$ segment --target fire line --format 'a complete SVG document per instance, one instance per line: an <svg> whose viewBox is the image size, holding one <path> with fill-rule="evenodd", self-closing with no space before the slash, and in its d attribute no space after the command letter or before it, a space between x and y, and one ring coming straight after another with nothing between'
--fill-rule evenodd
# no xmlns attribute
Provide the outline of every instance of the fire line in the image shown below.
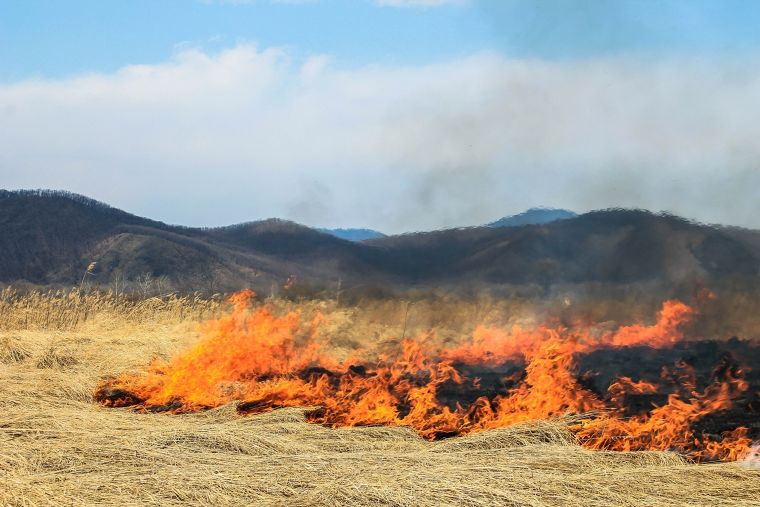
<svg viewBox="0 0 760 507"><path fill-rule="evenodd" d="M693 342L685 340L682 328L696 314L693 308L679 301L665 301L654 324L622 326L613 331L597 334L586 327L540 326L534 329L478 327L469 340L453 348L437 348L425 337L402 340L399 352L364 361L339 361L332 357L320 334L320 316L304 324L298 311L279 316L267 305L251 308L252 290L231 295L232 312L202 325L200 342L168 361L155 360L142 371L102 380L94 396L104 406L175 413L199 411L237 401L239 413L254 414L282 407L320 407L307 413L307 420L332 427L367 425L401 425L411 427L426 439L458 436L527 421L558 418L571 414L591 414L569 424L581 444L589 448L621 451L674 450L696 461L737 460L747 455L760 434L760 377L746 364L760 364L760 342L735 340Z"/></svg>

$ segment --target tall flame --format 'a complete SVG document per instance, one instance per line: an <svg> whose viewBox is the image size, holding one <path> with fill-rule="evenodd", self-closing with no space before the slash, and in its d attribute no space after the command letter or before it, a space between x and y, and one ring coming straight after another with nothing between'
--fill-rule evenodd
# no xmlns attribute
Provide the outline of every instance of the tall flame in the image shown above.
<svg viewBox="0 0 760 507"><path fill-rule="evenodd" d="M356 359L337 361L320 337L321 316L304 323L298 312L277 316L268 305L250 309L251 291L244 291L231 296L232 313L202 325L202 341L169 361L155 361L144 371L105 380L96 391L96 399L106 406L132 406L144 410L179 412L195 411L239 400L239 412L256 413L286 406L318 407L307 414L310 421L331 426L382 425L408 425L427 439L471 433L524 421L593 413L571 427L583 445L593 449L630 450L677 450L697 460L739 460L750 453L752 443L745 426L726 428L719 435L698 430L700 420L730 410L750 388L741 368L728 365L701 391L694 373L686 363L663 369L659 382L621 376L609 384L606 394L593 391L579 375L577 357L599 350L643 346L666 349L683 340L682 326L694 316L694 309L678 301L665 301L654 325L634 325L599 334L581 326L572 328L541 326L535 329L504 329L479 327L468 341L453 348L437 349L427 337L402 340L399 352L359 364ZM630 399L666 391L667 401L630 414Z"/></svg>

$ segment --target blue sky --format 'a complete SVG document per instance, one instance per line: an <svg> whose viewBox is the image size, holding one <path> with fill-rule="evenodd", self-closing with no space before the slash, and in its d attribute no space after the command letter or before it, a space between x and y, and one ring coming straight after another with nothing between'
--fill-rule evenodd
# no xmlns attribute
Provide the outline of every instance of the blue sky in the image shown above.
<svg viewBox="0 0 760 507"><path fill-rule="evenodd" d="M138 0L127 2L105 2L98 0L64 2L31 0L8 2L0 19L0 45L9 49L2 52L0 63L4 80L21 78L31 75L57 76L92 70L112 70L129 63L153 63L163 61L173 53L178 45L189 44L212 48L230 46L240 41L255 42L262 46L290 46L297 54L329 53L345 63L359 64L385 60L420 61L479 49L490 46L489 26L472 6L449 5L436 8L403 8L383 7L359 0L345 0L289 4L263 1L243 3L183 0Z"/></svg>
<svg viewBox="0 0 760 507"><path fill-rule="evenodd" d="M0 186L7 188L62 188L103 200L131 212L173 223L210 226L277 216L316 226L366 226L392 232L482 223L535 206L558 206L580 211L621 205L666 210L704 221L760 227L760 145L756 141L760 120L760 2L748 0L341 0L288 1L248 0L0 1Z"/></svg>
<svg viewBox="0 0 760 507"><path fill-rule="evenodd" d="M499 51L514 57L576 58L624 52L677 53L720 53L752 50L760 45L760 2L748 0L509 0L443 2L438 6L397 7L377 4L369 0L326 0L309 2L156 0L109 1L95 0L4 0L0 9L0 71L3 82L32 77L57 77L92 71L113 71L126 64L162 62L180 47L190 45L212 49L230 46L242 41L266 46L289 46L295 55L327 53L342 64L357 65L380 62L420 63L478 51Z"/></svg>

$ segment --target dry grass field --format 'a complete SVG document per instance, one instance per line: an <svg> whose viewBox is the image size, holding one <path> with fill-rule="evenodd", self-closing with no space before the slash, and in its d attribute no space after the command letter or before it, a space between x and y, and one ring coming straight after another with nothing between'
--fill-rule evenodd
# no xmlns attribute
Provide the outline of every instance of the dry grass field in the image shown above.
<svg viewBox="0 0 760 507"><path fill-rule="evenodd" d="M396 427L327 428L305 422L302 409L289 408L255 416L239 416L232 404L199 413L178 415L150 414L102 407L93 402L93 390L102 378L141 368L154 357L168 358L198 340L197 323L225 311L219 299L169 297L135 301L98 294L37 294L21 297L6 291L0 298L0 505L161 505L184 504L237 505L518 505L599 506L622 505L760 505L760 471L749 462L693 465L675 454L660 452L602 452L580 448L564 422L537 422L432 442L424 440L408 428ZM327 302L310 302L304 311L325 313L335 349L346 353L369 342L386 346L408 331L395 315L406 311L403 304L359 312ZM462 331L463 322L445 321L443 312L439 320L442 339ZM481 308L478 320L498 319ZM274 304L286 308L294 304L282 301Z"/></svg>

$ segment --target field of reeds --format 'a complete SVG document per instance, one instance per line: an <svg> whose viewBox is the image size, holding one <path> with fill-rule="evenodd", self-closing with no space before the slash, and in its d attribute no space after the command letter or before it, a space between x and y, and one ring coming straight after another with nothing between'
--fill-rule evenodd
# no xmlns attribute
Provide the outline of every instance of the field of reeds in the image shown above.
<svg viewBox="0 0 760 507"><path fill-rule="evenodd" d="M153 414L101 407L93 402L95 387L102 378L141 368L153 358L168 358L199 340L198 323L227 310L221 297L170 296L139 299L98 292L66 291L19 293L7 288L0 295L0 504L5 505L415 505L584 505L760 505L760 471L751 463L693 464L675 454L663 452L596 452L579 447L564 421L539 422L492 430L464 437L428 442L406 427L366 427L331 429L305 422L302 409L282 409L255 416L240 416L230 404L204 412L180 415ZM338 305L335 301L276 301L270 302L278 312L300 307L305 315L323 313L332 347L346 355L358 347L389 347L403 337L434 327L441 340L454 340L477 323L528 321L537 318L527 302L481 301L470 306L448 301L376 301L359 307Z"/></svg>

